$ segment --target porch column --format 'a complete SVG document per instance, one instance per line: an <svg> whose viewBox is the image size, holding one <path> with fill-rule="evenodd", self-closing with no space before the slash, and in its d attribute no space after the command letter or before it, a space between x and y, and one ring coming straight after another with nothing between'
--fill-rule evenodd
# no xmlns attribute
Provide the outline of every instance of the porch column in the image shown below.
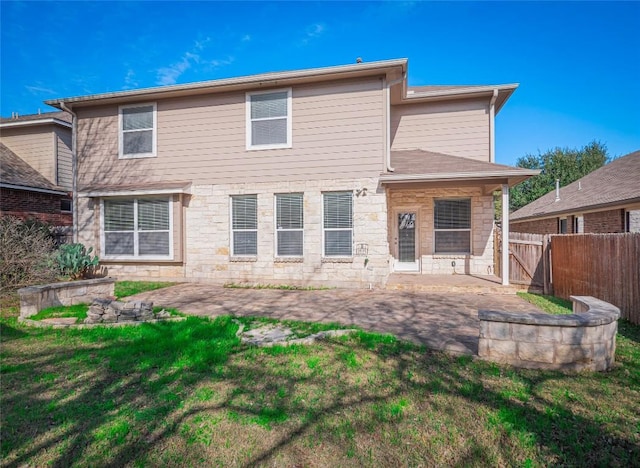
<svg viewBox="0 0 640 468"><path fill-rule="evenodd" d="M502 285L509 286L509 210L509 184L502 184L502 241L501 271L502 277Z"/></svg>

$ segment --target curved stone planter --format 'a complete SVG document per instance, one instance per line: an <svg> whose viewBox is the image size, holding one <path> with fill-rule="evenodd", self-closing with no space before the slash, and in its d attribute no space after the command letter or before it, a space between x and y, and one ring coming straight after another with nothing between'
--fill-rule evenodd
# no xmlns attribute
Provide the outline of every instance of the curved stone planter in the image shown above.
<svg viewBox="0 0 640 468"><path fill-rule="evenodd" d="M49 307L60 306L66 306L84 303L90 303L96 298L107 298L114 295L115 278L98 278L94 279L56 283L26 287L18 290L20 298L20 318L27 318L36 314L41 310Z"/></svg>
<svg viewBox="0 0 640 468"><path fill-rule="evenodd" d="M497 362L510 364L517 367L568 370L581 370L604 371L610 369L614 362L617 327L620 311L617 307L590 296L570 296L573 303L573 314L563 315L552 315L544 313L516 313L480 310L478 314L480 321L479 356L484 359Z"/></svg>

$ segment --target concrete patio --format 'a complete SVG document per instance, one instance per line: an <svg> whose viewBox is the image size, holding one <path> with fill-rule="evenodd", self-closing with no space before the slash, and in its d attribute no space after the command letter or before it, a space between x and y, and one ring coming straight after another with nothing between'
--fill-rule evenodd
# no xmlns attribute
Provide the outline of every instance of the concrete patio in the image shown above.
<svg viewBox="0 0 640 468"><path fill-rule="evenodd" d="M211 317L222 315L255 316L306 321L335 322L348 326L355 325L366 330L393 334L401 338L439 350L460 354L477 354L479 330L478 309L485 309L516 312L541 312L536 307L514 295L461 292L433 293L390 290L349 290L343 289L300 291L264 289L235 289L206 284L187 283L136 295L131 298L153 301L155 305L175 308L186 314Z"/></svg>

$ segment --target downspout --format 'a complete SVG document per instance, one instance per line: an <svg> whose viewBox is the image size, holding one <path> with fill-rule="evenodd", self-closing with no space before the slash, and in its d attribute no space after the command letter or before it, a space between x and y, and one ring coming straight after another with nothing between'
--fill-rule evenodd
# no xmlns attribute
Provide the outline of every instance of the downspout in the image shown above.
<svg viewBox="0 0 640 468"><path fill-rule="evenodd" d="M77 201L78 203L77 188L77 115L70 108L66 106L64 102L60 102L61 109L71 114L72 116L72 146L71 150L72 154L72 204L73 242L78 244L78 219L77 221L78 212Z"/></svg>
<svg viewBox="0 0 640 468"><path fill-rule="evenodd" d="M384 89L385 87L386 114L387 112L386 121L386 146L385 150L386 154L386 170L389 172L394 172L394 168L391 167L391 159L390 122L391 118L390 105L390 87L395 85L405 80L406 78L406 71L401 77L391 82L385 82Z"/></svg>
<svg viewBox="0 0 640 468"><path fill-rule="evenodd" d="M489 128L490 150L490 162L495 164L495 103L497 99L498 95L498 90L494 88L489 108Z"/></svg>

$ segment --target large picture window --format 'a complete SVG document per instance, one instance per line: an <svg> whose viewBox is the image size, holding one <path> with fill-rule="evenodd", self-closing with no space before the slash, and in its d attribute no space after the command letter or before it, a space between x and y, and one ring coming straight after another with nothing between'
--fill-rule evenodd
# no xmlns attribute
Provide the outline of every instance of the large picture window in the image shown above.
<svg viewBox="0 0 640 468"><path fill-rule="evenodd" d="M151 157L156 155L156 104L146 104L144 105L129 105L120 107L119 129L120 143L119 154L121 158L128 158Z"/></svg>
<svg viewBox="0 0 640 468"><path fill-rule="evenodd" d="M291 89L278 91L251 93L247 93L246 101L247 111L247 149L291 148Z"/></svg>
<svg viewBox="0 0 640 468"><path fill-rule="evenodd" d="M353 197L351 192L323 193L323 256L328 257L352 256L353 242Z"/></svg>
<svg viewBox="0 0 640 468"><path fill-rule="evenodd" d="M303 218L303 194L278 194L275 196L276 210L276 256L294 256L299 257L303 256L304 221Z"/></svg>
<svg viewBox="0 0 640 468"><path fill-rule="evenodd" d="M232 205L231 209L232 223L232 255L237 256L257 256L257 228L258 224L257 217L257 195L243 195L241 196L231 196Z"/></svg>
<svg viewBox="0 0 640 468"><path fill-rule="evenodd" d="M434 252L437 254L467 254L471 253L471 200L467 198L463 199L439 199L435 200L434 213L434 229L435 245Z"/></svg>
<svg viewBox="0 0 640 468"><path fill-rule="evenodd" d="M103 204L103 217L102 234L103 258L107 259L111 258L170 259L172 255L172 227L171 204L169 199L141 198L139 199L104 199Z"/></svg>

